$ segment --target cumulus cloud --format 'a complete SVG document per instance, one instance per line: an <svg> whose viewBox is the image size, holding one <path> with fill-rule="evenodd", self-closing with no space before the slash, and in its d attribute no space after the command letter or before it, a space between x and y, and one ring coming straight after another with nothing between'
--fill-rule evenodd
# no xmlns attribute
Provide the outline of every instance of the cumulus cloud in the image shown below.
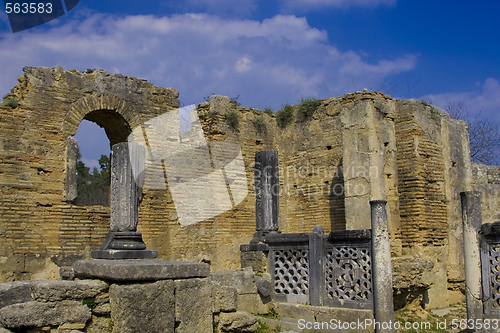
<svg viewBox="0 0 500 333"><path fill-rule="evenodd" d="M284 8L291 9L299 9L303 10L320 9L326 7L361 7L359 6L372 7L382 5L387 5L392 6L396 4L397 0L280 0Z"/></svg>
<svg viewBox="0 0 500 333"><path fill-rule="evenodd" d="M483 83L479 83L477 89L471 91L461 92L450 92L438 94L430 94L422 97L432 102L432 104L444 109L449 103L458 103L462 102L466 104L469 110L476 113L479 112L487 118L497 120L495 121L500 121L500 83L498 78L487 78Z"/></svg>
<svg viewBox="0 0 500 333"><path fill-rule="evenodd" d="M353 91L353 83L360 88L376 89L386 77L413 69L418 59L413 55L404 55L398 58L370 61L369 56L348 50L340 50L330 43L326 32L310 26L305 18L288 15L277 15L262 21L235 19L227 19L205 14L183 14L166 17L157 17L150 15L118 16L103 14L79 13L63 25L55 23L48 28L21 32L0 34L0 61L3 79L0 85L0 93L6 94L15 83L23 66L56 66L83 71L89 68L101 68L105 70L148 79L156 85L177 88L180 92L180 99L185 105L202 102L204 97L214 93L227 95L233 97L240 95L239 101L244 105L261 108L267 105L276 109L285 103L296 103L303 95L324 98Z"/></svg>

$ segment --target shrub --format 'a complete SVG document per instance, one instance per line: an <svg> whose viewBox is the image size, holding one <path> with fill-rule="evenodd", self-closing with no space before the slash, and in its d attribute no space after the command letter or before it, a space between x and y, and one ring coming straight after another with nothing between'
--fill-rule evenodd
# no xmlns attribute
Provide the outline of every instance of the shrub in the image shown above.
<svg viewBox="0 0 500 333"><path fill-rule="evenodd" d="M297 110L299 115L303 118L307 118L311 116L321 104L321 101L312 97L305 97L307 98L302 98L298 106Z"/></svg>
<svg viewBox="0 0 500 333"><path fill-rule="evenodd" d="M18 105L18 100L15 98L9 98L4 101L4 106L10 106L12 108L16 108Z"/></svg>
<svg viewBox="0 0 500 333"><path fill-rule="evenodd" d="M265 113L270 115L274 112L273 111L272 109L268 107L264 107L263 112L265 112Z"/></svg>
<svg viewBox="0 0 500 333"><path fill-rule="evenodd" d="M242 104L238 102L238 100L240 96L239 95L233 98L230 98L230 102L234 105L232 106L239 106Z"/></svg>
<svg viewBox="0 0 500 333"><path fill-rule="evenodd" d="M266 128L266 126L265 121L263 116L259 116L253 119L253 123L255 127L258 132L264 132Z"/></svg>
<svg viewBox="0 0 500 333"><path fill-rule="evenodd" d="M293 108L291 105L287 104L288 105L284 105L281 109L276 112L276 119L278 126L283 127L285 127L292 121L293 117Z"/></svg>
<svg viewBox="0 0 500 333"><path fill-rule="evenodd" d="M226 111L225 118L229 126L235 129L238 127L239 121L239 112L235 110L231 110L227 112Z"/></svg>

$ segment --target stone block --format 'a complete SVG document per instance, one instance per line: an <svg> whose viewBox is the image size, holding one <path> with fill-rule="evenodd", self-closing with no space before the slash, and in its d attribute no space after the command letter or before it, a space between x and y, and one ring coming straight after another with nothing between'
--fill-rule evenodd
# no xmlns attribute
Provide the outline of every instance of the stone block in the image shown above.
<svg viewBox="0 0 500 333"><path fill-rule="evenodd" d="M91 317L91 310L81 302L66 300L59 302L47 302L49 303L31 301L29 302L11 305L0 309L0 325L9 328L17 328L35 326L33 327L50 326L56 326L68 323L80 323L85 324Z"/></svg>
<svg viewBox="0 0 500 333"><path fill-rule="evenodd" d="M310 307L298 304L286 303L277 303L276 312L279 318L284 318L303 319L311 322L315 320L315 315L313 309Z"/></svg>
<svg viewBox="0 0 500 333"><path fill-rule="evenodd" d="M19 303L23 303L27 302L32 301L30 292L31 288L31 281L15 281L17 282L12 282L0 284L0 308L11 305Z"/></svg>
<svg viewBox="0 0 500 333"><path fill-rule="evenodd" d="M35 301L46 301L51 302L69 299L78 300L86 298L92 298L105 291L108 289L108 284L102 281L96 280L63 281L54 281L47 280L43 281L34 281L32 285L32 294Z"/></svg>
<svg viewBox="0 0 500 333"><path fill-rule="evenodd" d="M260 314L268 314L268 307L263 301L260 295L256 293L253 294L242 294L238 295L237 304L237 310L251 313ZM265 301L269 302L270 298Z"/></svg>
<svg viewBox="0 0 500 333"><path fill-rule="evenodd" d="M112 333L113 328L113 324L111 318L107 317L96 316L92 316L92 320L87 329L87 333Z"/></svg>
<svg viewBox="0 0 500 333"><path fill-rule="evenodd" d="M212 287L214 312L217 313L222 312L220 311L229 312L236 311L237 307L237 300L238 294L236 288L226 286L222 286L216 282L212 282Z"/></svg>
<svg viewBox="0 0 500 333"><path fill-rule="evenodd" d="M264 297L268 297L271 295L272 289L272 284L268 281L260 277L256 276L255 278L256 282L256 286L259 294Z"/></svg>
<svg viewBox="0 0 500 333"><path fill-rule="evenodd" d="M173 333L175 325L175 314L174 310L175 306L174 291L175 285L174 281L167 280L152 283L134 284L112 284L109 289L111 313L114 333L153 333L162 332Z"/></svg>
<svg viewBox="0 0 500 333"><path fill-rule="evenodd" d="M145 260L130 259L126 260L87 260L79 261L74 265L75 276L81 278L95 277L113 281L153 281L165 279L175 279L195 277L207 277L210 273L210 269L209 264L158 260Z"/></svg>
<svg viewBox="0 0 500 333"><path fill-rule="evenodd" d="M108 303L104 303L98 304L96 306L92 311L93 314L98 315L108 315L111 313L111 309L109 301Z"/></svg>
<svg viewBox="0 0 500 333"><path fill-rule="evenodd" d="M219 332L236 332L247 333L256 332L259 327L259 324L256 317L248 313L237 311L239 312L223 313L220 314L218 328Z"/></svg>
<svg viewBox="0 0 500 333"><path fill-rule="evenodd" d="M175 318L178 324L175 330L176 333L213 333L212 312L213 307L212 302L212 282L208 279L195 279L175 280Z"/></svg>
<svg viewBox="0 0 500 333"><path fill-rule="evenodd" d="M333 319L335 319L337 324L346 322L353 323L364 322L369 319L373 321L374 319L372 310L351 309L347 308L339 308L317 307L311 307L315 313L315 317L317 322L329 322ZM374 332L373 327L362 327L358 328L356 325L356 328L350 328L338 330L338 332L347 333L358 333ZM314 331L319 333L328 332L332 332L332 330L328 329L326 330L320 330Z"/></svg>
<svg viewBox="0 0 500 333"><path fill-rule="evenodd" d="M212 280L218 282L222 286L227 286L236 288L239 295L244 294L257 293L257 288L254 279L254 275L252 269L247 267L239 270L227 271L215 272L211 274Z"/></svg>
<svg viewBox="0 0 500 333"><path fill-rule="evenodd" d="M242 268L251 267L253 271L259 273L263 273L268 271L268 261L267 252L259 251L241 251L240 259Z"/></svg>

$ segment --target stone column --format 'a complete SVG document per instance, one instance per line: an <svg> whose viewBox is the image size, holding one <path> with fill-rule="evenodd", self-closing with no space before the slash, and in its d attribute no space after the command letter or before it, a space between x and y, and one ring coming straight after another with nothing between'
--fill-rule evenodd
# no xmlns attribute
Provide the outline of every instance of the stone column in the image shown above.
<svg viewBox="0 0 500 333"><path fill-rule="evenodd" d="M482 290L481 285L482 281L481 272L480 241L479 231L482 224L481 199L481 193L477 191L470 191L461 193L463 233L464 251L464 260L466 284L466 297L467 319L476 321L478 319L483 320Z"/></svg>
<svg viewBox="0 0 500 333"><path fill-rule="evenodd" d="M322 267L323 263L323 239L325 236L323 227L320 225L316 225L313 230L313 232L310 236L309 241L309 256L310 260L309 269L309 292L310 304L313 306L318 306L322 305L321 294L321 282L324 275Z"/></svg>
<svg viewBox="0 0 500 333"><path fill-rule="evenodd" d="M386 205L387 201L383 200L370 201L371 209L372 245L372 267L373 285L374 307L374 315L376 323L375 329L377 333L384 332L394 332L394 312L393 297L392 268L389 233Z"/></svg>
<svg viewBox="0 0 500 333"><path fill-rule="evenodd" d="M264 241L265 234L272 232L277 232L279 228L279 175L278 150L265 150L255 153L255 167L254 171L255 193L256 233L251 243L255 243L260 241Z"/></svg>
<svg viewBox="0 0 500 333"><path fill-rule="evenodd" d="M144 163L145 148L135 143L122 142L112 146L111 171L111 207L110 214L111 219L110 230L101 248L97 251L92 251L92 257L102 259L121 259L154 258L157 256L157 251L148 251L142 239L142 234L137 231L139 206L142 190L140 182L140 176L134 174L133 170L141 170L140 164Z"/></svg>

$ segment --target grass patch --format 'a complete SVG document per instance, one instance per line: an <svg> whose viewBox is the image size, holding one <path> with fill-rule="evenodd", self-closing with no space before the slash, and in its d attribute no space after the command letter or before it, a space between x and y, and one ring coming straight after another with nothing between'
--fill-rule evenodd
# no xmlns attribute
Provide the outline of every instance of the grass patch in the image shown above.
<svg viewBox="0 0 500 333"><path fill-rule="evenodd" d="M4 101L4 106L10 106L12 108L16 108L18 105L18 100L15 98L9 98Z"/></svg>
<svg viewBox="0 0 500 333"><path fill-rule="evenodd" d="M281 109L276 112L276 117L277 125L283 128L287 126L293 119L293 108L290 104L285 104Z"/></svg>
<svg viewBox="0 0 500 333"><path fill-rule="evenodd" d="M315 98L311 97L306 97L301 99L300 103L299 103L297 111L303 120L304 119L311 117L316 110L321 104L321 101Z"/></svg>
<svg viewBox="0 0 500 333"><path fill-rule="evenodd" d="M230 110L226 112L225 117L226 121L231 128L236 129L238 128L239 122L239 112L235 110Z"/></svg>

